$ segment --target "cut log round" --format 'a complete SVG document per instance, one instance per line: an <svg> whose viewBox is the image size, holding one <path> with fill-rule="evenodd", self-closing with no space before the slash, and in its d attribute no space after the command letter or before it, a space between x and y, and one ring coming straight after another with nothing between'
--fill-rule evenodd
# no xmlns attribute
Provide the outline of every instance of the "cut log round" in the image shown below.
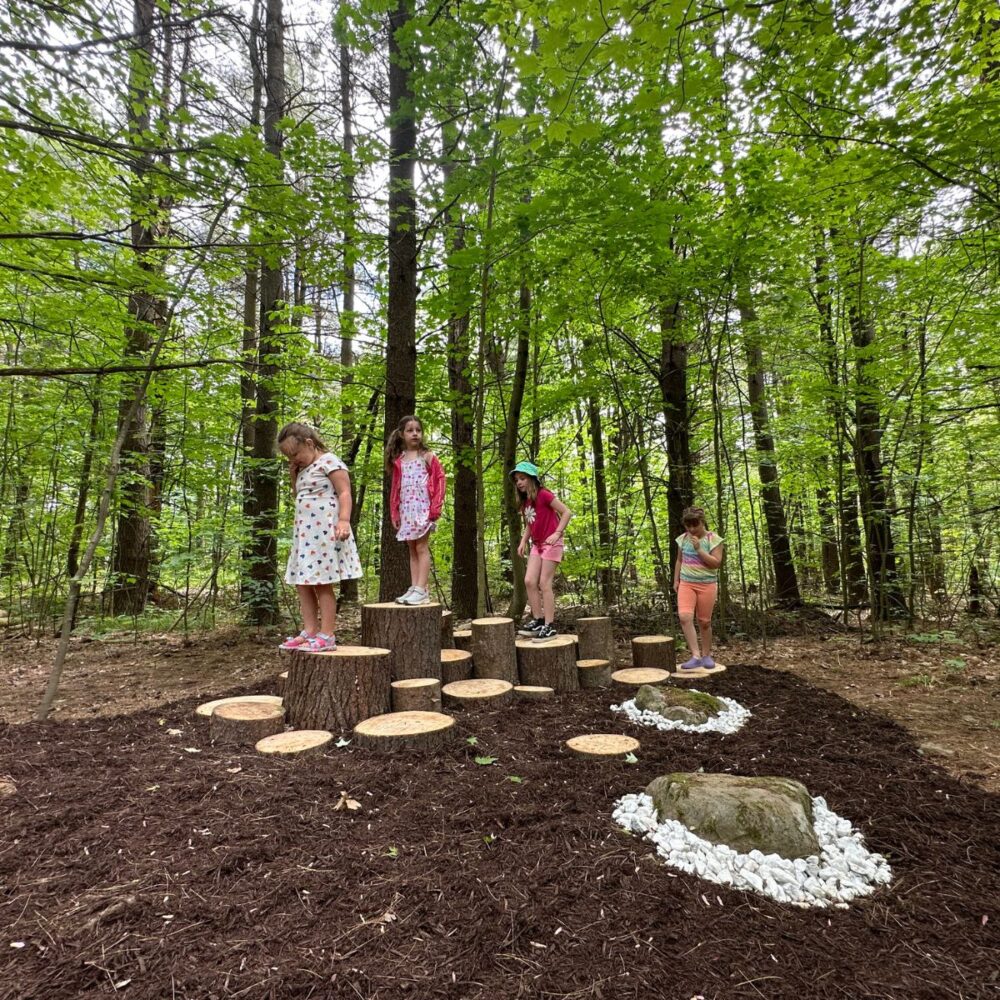
<svg viewBox="0 0 1000 1000"><path fill-rule="evenodd" d="M293 730L266 737L257 742L255 748L260 754L289 759L298 759L319 755L329 745L333 738L330 732L319 730Z"/></svg>
<svg viewBox="0 0 1000 1000"><path fill-rule="evenodd" d="M310 653L298 652L291 664L285 691L285 703L290 723L298 729L314 729L342 732L351 730L359 721L390 710L390 654L388 649L360 646L341 646L335 650Z"/></svg>
<svg viewBox="0 0 1000 1000"><path fill-rule="evenodd" d="M419 711L440 712L442 703L441 694L441 681L435 678L411 678L392 682L392 712Z"/></svg>
<svg viewBox="0 0 1000 1000"><path fill-rule="evenodd" d="M210 735L212 743L243 746L254 745L263 738L274 735L283 731L285 722L285 712L282 707L265 703L246 701L235 701L217 706L213 711L210 722Z"/></svg>
<svg viewBox="0 0 1000 1000"><path fill-rule="evenodd" d="M666 683L671 675L665 670L654 668L627 668L611 673L611 679L618 684L630 687L638 687L642 685L654 685Z"/></svg>
<svg viewBox="0 0 1000 1000"><path fill-rule="evenodd" d="M672 637L661 635L652 635L632 638L632 666L638 668L645 667L663 669L672 672L676 666L674 642Z"/></svg>
<svg viewBox="0 0 1000 1000"><path fill-rule="evenodd" d="M578 638L578 656L583 660L603 659L613 664L615 650L611 619L607 617L589 617L577 619L576 626Z"/></svg>
<svg viewBox="0 0 1000 1000"><path fill-rule="evenodd" d="M723 665L716 663L715 668L709 669L677 670L673 675L674 678L682 679L687 678L703 678L724 672L727 668Z"/></svg>
<svg viewBox="0 0 1000 1000"><path fill-rule="evenodd" d="M529 639L519 639L516 643L516 652L520 679L526 685L550 687L559 692L578 690L580 685L577 668L576 635L561 635L545 643L537 643Z"/></svg>
<svg viewBox="0 0 1000 1000"><path fill-rule="evenodd" d="M460 707L467 708L496 707L512 700L513 696L513 685L500 679L485 678L454 682L445 685L442 690L444 704L456 708Z"/></svg>
<svg viewBox="0 0 1000 1000"><path fill-rule="evenodd" d="M470 679L473 673L473 658L470 652L460 649L442 649L441 654L441 678L443 684Z"/></svg>
<svg viewBox="0 0 1000 1000"><path fill-rule="evenodd" d="M358 747L376 750L422 750L439 748L454 733L455 719L442 713L413 711L381 715L359 722L354 729L354 741Z"/></svg>
<svg viewBox="0 0 1000 1000"><path fill-rule="evenodd" d="M553 698L555 694L554 688L545 686L519 685L514 687L514 693L516 698L523 700L542 700Z"/></svg>
<svg viewBox="0 0 1000 1000"><path fill-rule="evenodd" d="M273 695L246 695L217 699L201 704L194 710L194 721L198 729L206 733L208 732L212 715L215 709L221 705L239 702L256 702L280 707L283 703L283 698Z"/></svg>
<svg viewBox="0 0 1000 1000"><path fill-rule="evenodd" d="M515 632L513 619L506 617L491 617L474 620L471 625L474 674L475 678L504 680L513 685L518 684L518 668L514 645L515 639Z"/></svg>
<svg viewBox="0 0 1000 1000"><path fill-rule="evenodd" d="M580 659L576 663L580 687L584 689L591 689L608 687L611 683L611 666L608 659Z"/></svg>
<svg viewBox="0 0 1000 1000"><path fill-rule="evenodd" d="M454 629L452 635L455 648L466 651L472 652L472 634L471 627L467 629Z"/></svg>
<svg viewBox="0 0 1000 1000"><path fill-rule="evenodd" d="M390 667L392 680L426 677L440 678L441 622L441 605L437 603L413 606L388 602L362 605L362 641L364 645L391 650Z"/></svg>
<svg viewBox="0 0 1000 1000"><path fill-rule="evenodd" d="M276 689L279 696L283 696L288 677L288 671L286 670L278 674L276 680Z"/></svg>
<svg viewBox="0 0 1000 1000"><path fill-rule="evenodd" d="M441 648L444 649L454 648L453 627L453 623L454 619L452 610L446 609L442 609L441 616Z"/></svg>
<svg viewBox="0 0 1000 1000"><path fill-rule="evenodd" d="M617 734L589 734L572 738L566 742L566 746L574 753L585 758L596 759L607 759L620 758L639 749L640 745L639 741L631 737Z"/></svg>

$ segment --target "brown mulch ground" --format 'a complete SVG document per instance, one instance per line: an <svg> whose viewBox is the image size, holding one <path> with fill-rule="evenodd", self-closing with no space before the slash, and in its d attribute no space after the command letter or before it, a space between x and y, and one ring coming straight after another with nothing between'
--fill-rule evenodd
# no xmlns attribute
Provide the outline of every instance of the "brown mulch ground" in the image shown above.
<svg viewBox="0 0 1000 1000"><path fill-rule="evenodd" d="M0 854L0 997L38 1000L113 995L140 998L506 998L660 997L933 1000L997 996L1000 798L939 768L893 721L783 670L746 665L698 683L701 688L736 697L755 714L735 737L704 736L641 730L609 714L606 692L588 692L459 719L460 736L449 749L428 755L375 755L347 746L303 767L201 745L188 721L198 697L125 716L0 726L0 774L9 780ZM866 832L870 846L890 858L896 881L848 910L802 911L676 873L653 860L650 846L617 831L609 819L613 801L666 771L697 769L793 775ZM627 732L642 739L638 764L596 763L568 756L561 744L568 736L594 731ZM332 811L342 788L363 803L358 814ZM252 674L257 667L245 656L228 668Z"/></svg>

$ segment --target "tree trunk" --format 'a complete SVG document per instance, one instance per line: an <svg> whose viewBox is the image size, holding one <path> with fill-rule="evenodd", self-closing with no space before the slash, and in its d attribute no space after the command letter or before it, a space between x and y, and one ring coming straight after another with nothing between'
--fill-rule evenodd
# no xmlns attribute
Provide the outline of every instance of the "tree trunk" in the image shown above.
<svg viewBox="0 0 1000 1000"><path fill-rule="evenodd" d="M98 437L101 403L100 397L102 381L99 375L92 388L91 416L81 469L73 527L71 532L67 554L67 571L70 578L75 575L79 566L79 551L89 500L90 483L94 456L96 449Z"/></svg>
<svg viewBox="0 0 1000 1000"><path fill-rule="evenodd" d="M688 346L683 338L680 301L664 302L660 310L661 348L658 378L664 412L669 476L668 493L668 525L670 540L671 566L676 557L676 538L683 533L682 518L683 509L693 503L693 483L690 444L689 405L687 390L687 368Z"/></svg>
<svg viewBox="0 0 1000 1000"><path fill-rule="evenodd" d="M825 485L816 489L816 494L821 536L821 567L824 590L827 595L835 595L841 590L840 573L839 550L833 514L833 506L829 487ZM825 483L829 474L828 463L824 460L821 464L820 474Z"/></svg>
<svg viewBox="0 0 1000 1000"><path fill-rule="evenodd" d="M612 550L609 511L606 480L605 457L600 406L597 398L592 391L587 398L587 408L593 458L593 477L596 506L599 550L598 555L598 582L603 607L606 611L616 601L614 578L611 564Z"/></svg>

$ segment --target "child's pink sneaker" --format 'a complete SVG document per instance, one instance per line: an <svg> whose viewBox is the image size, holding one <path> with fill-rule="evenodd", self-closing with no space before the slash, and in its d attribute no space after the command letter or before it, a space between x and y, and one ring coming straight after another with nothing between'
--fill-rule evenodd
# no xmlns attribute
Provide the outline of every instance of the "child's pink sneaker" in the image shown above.
<svg viewBox="0 0 1000 1000"><path fill-rule="evenodd" d="M315 637L311 638L308 643L308 649L311 652L330 651L336 650L337 646L334 635L327 635L323 633L318 633Z"/></svg>
<svg viewBox="0 0 1000 1000"><path fill-rule="evenodd" d="M299 649L309 644L314 637L310 635L307 632L303 631L296 636L287 638L279 647L280 649L291 650Z"/></svg>

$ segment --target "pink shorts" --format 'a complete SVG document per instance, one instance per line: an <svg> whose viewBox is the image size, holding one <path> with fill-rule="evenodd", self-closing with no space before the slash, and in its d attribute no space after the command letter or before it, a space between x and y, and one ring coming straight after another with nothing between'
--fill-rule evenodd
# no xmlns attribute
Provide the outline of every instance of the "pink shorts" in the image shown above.
<svg viewBox="0 0 1000 1000"><path fill-rule="evenodd" d="M531 553L536 554L542 559L558 563L562 561L564 548L562 540L558 542L550 545L543 543L538 543L532 542Z"/></svg>
<svg viewBox="0 0 1000 1000"><path fill-rule="evenodd" d="M694 614L698 621L710 621L716 600L717 594L717 583L698 583L681 580L677 592L678 614Z"/></svg>

